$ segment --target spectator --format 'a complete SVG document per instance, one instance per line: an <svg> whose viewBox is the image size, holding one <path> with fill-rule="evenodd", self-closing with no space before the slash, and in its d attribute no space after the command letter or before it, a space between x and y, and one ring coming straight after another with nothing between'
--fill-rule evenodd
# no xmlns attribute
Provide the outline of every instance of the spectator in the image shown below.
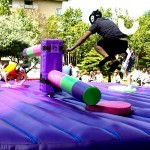
<svg viewBox="0 0 150 150"><path fill-rule="evenodd" d="M89 80L90 82L95 81L96 81L96 75L94 71L91 71L89 75Z"/></svg>
<svg viewBox="0 0 150 150"><path fill-rule="evenodd" d="M89 72L86 71L88 70L85 70L81 78L82 81L85 82L89 82Z"/></svg>
<svg viewBox="0 0 150 150"><path fill-rule="evenodd" d="M70 76L72 75L72 69L68 64L67 66L66 62L63 62L62 72Z"/></svg>
<svg viewBox="0 0 150 150"><path fill-rule="evenodd" d="M131 71L133 65L135 61L135 55L133 51L132 51L130 47L128 47L126 51L127 52L122 54L123 56L122 66L121 70L123 74L123 80L127 80L127 78L129 74Z"/></svg>
<svg viewBox="0 0 150 150"><path fill-rule="evenodd" d="M147 71L141 79L141 85L145 86L149 86L150 84L150 68L147 68Z"/></svg>
<svg viewBox="0 0 150 150"><path fill-rule="evenodd" d="M146 77L147 79L147 69L145 68L143 68L139 75L138 79L137 80L137 84L138 82L139 86L142 86L142 82Z"/></svg>
<svg viewBox="0 0 150 150"><path fill-rule="evenodd" d="M103 82L104 80L103 75L100 70L97 70L97 74L95 75L96 77L96 81L99 82Z"/></svg>
<svg viewBox="0 0 150 150"><path fill-rule="evenodd" d="M74 78L78 78L79 80L80 76L80 71L78 67L77 67L75 62L73 62L71 63L72 67L71 65L72 71L72 75Z"/></svg>
<svg viewBox="0 0 150 150"><path fill-rule="evenodd" d="M121 80L120 77L118 69L117 68L114 72L114 74L111 82L114 83L120 83Z"/></svg>

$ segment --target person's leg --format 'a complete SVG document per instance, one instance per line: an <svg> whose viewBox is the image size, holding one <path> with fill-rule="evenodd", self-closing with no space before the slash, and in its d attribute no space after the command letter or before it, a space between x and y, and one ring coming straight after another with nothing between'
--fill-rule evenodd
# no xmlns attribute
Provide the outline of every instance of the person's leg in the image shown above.
<svg viewBox="0 0 150 150"><path fill-rule="evenodd" d="M128 42L126 41L117 40L109 39L105 39L98 41L97 45L95 47L96 51L105 58L99 63L99 67L101 68L107 61L112 61L112 65L111 63L110 68L108 71L110 72L114 72L113 71L118 68L118 66L120 63L120 62L116 60L115 55L120 54L125 52L128 46Z"/></svg>
<svg viewBox="0 0 150 150"><path fill-rule="evenodd" d="M100 68L108 61L112 61L113 62L117 59L113 56L109 56L107 52L100 46L99 45L95 45L95 47L94 47L97 52L105 58L101 61L100 61L99 66Z"/></svg>
<svg viewBox="0 0 150 150"><path fill-rule="evenodd" d="M7 75L6 73L3 77L4 80L6 84L8 84Z"/></svg>
<svg viewBox="0 0 150 150"><path fill-rule="evenodd" d="M128 46L128 42L127 41L119 40L110 40L108 44L108 51L110 51L110 55L114 55L118 54L118 55L126 52L126 50ZM110 67L109 71L112 72L116 69L119 69L120 70L119 66L118 68L119 64L122 64L117 60L115 59Z"/></svg>
<svg viewBox="0 0 150 150"><path fill-rule="evenodd" d="M95 49L98 53L104 57L105 58L101 61L100 61L99 65L100 69L107 61L111 61L113 63L109 66L112 68L110 71L112 70L112 71L117 68L118 64L119 63L115 61L117 61L115 55L117 54L116 51L116 47L117 47L115 43L117 43L113 40L108 39L105 39L98 41L96 45L95 44Z"/></svg>
<svg viewBox="0 0 150 150"><path fill-rule="evenodd" d="M118 60L114 60L112 64L111 66L110 64L110 67L108 71L110 72L114 72L115 68L116 69L120 70L118 67L120 63Z"/></svg>
<svg viewBox="0 0 150 150"><path fill-rule="evenodd" d="M104 57L104 58L109 56L105 50L100 46L96 44L94 47L97 52Z"/></svg>
<svg viewBox="0 0 150 150"><path fill-rule="evenodd" d="M8 82L7 78L8 74L7 72L3 72L1 73L3 80L4 78L5 83L9 83Z"/></svg>
<svg viewBox="0 0 150 150"><path fill-rule="evenodd" d="M17 85L21 85L26 81L27 77L27 76L25 72L21 72L19 73L18 73L15 84ZM19 83L19 81L20 81L20 82Z"/></svg>
<svg viewBox="0 0 150 150"><path fill-rule="evenodd" d="M16 82L16 83L20 81L23 77L23 74L21 73L17 73Z"/></svg>

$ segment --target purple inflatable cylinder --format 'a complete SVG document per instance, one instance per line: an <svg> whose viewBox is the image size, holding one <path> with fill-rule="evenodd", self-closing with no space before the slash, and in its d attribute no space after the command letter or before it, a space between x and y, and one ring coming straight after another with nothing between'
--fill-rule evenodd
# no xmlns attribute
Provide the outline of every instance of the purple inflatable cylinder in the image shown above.
<svg viewBox="0 0 150 150"><path fill-rule="evenodd" d="M92 86L88 84L83 83L85 82L80 81L76 83L75 83L72 88L72 95L78 99L84 100L83 99L84 91L86 91L86 89L87 89ZM79 87L80 87L80 88L79 89Z"/></svg>
<svg viewBox="0 0 150 150"><path fill-rule="evenodd" d="M61 72L54 70L48 73L48 79L50 82L51 83L65 91L73 96L79 100L84 102L89 105L93 105L97 104L100 100L101 96L101 93L99 89L98 88L91 85L83 82L72 77Z"/></svg>
<svg viewBox="0 0 150 150"><path fill-rule="evenodd" d="M79 81L75 83L72 88L72 95L78 99L84 102L89 105L94 105L98 103L100 101L101 97L101 93L99 89L98 88L86 83L82 82L83 81Z"/></svg>
<svg viewBox="0 0 150 150"><path fill-rule="evenodd" d="M35 45L31 47L27 48L24 49L22 53L24 57L25 56L40 56L42 51L41 46L41 44L37 45Z"/></svg>

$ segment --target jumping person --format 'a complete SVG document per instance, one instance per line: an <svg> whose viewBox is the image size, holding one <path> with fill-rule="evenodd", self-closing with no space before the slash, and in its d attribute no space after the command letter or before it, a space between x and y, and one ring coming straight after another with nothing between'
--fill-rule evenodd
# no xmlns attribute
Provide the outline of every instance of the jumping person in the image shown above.
<svg viewBox="0 0 150 150"><path fill-rule="evenodd" d="M125 53L126 50L128 46L128 42L127 35L121 32L117 25L115 23L108 19L102 17L102 13L98 10L94 11L93 11L91 15L90 14L89 19L92 25L91 26L85 33L84 35L80 37L77 41L71 48L67 48L67 50L68 52L73 50L77 47L84 43L89 37L91 35L97 33L102 36L102 40L100 40L96 43L94 47L97 52L105 58L99 63L99 68L101 68L107 61L111 61L113 63L110 65L109 72L113 72L118 66L120 63L120 62L116 60L115 55Z"/></svg>

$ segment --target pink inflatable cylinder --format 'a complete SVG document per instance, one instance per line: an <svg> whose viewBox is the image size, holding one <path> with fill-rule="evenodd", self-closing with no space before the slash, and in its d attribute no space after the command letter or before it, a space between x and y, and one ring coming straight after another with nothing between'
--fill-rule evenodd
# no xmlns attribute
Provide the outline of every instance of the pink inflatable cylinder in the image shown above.
<svg viewBox="0 0 150 150"><path fill-rule="evenodd" d="M41 54L42 49L41 48L41 44L37 45L35 45L31 47L27 48L24 49L22 53L24 57L25 56L40 56Z"/></svg>
<svg viewBox="0 0 150 150"><path fill-rule="evenodd" d="M33 48L33 52L35 56L40 56L41 54L41 50L42 52L41 48L41 44L37 45L36 44Z"/></svg>
<svg viewBox="0 0 150 150"><path fill-rule="evenodd" d="M61 79L65 76L67 75L63 73L55 70L51 71L50 71L48 75L48 80L52 82L51 83L55 85L56 87L61 88L60 83Z"/></svg>

